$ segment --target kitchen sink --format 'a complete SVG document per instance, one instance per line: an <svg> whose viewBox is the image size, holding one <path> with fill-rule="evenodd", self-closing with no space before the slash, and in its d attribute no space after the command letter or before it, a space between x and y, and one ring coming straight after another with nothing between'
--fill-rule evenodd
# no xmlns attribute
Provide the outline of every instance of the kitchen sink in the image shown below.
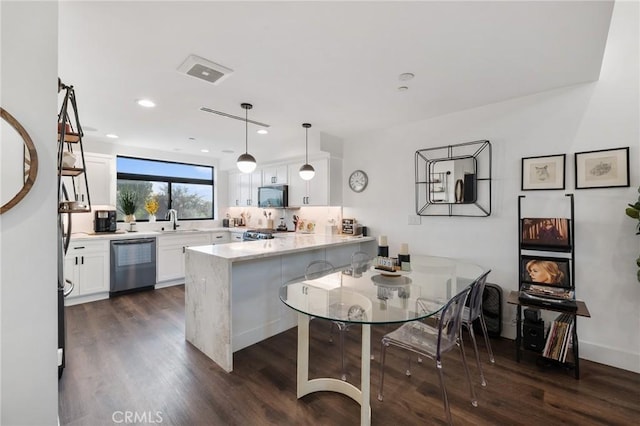
<svg viewBox="0 0 640 426"><path fill-rule="evenodd" d="M166 233L180 233L197 232L201 230L194 228L190 228L188 229L175 229L177 230L169 229L161 229L161 231L159 232Z"/></svg>

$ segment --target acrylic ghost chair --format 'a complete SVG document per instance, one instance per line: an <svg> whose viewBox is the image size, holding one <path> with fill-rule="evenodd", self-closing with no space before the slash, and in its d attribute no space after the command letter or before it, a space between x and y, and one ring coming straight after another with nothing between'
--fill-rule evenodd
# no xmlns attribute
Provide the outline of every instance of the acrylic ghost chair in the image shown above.
<svg viewBox="0 0 640 426"><path fill-rule="evenodd" d="M353 277L360 277L372 266L372 258L367 252L357 251L352 254L351 259L350 270ZM345 365L344 345L345 333L348 331L350 324L338 321L332 321L330 332L329 341L333 343L333 333L334 325L338 330L340 342L341 364L341 380L346 381L347 377Z"/></svg>
<svg viewBox="0 0 640 426"><path fill-rule="evenodd" d="M438 372L445 413L449 424L452 422L449 404L444 381L442 355L458 347L460 351L463 364L469 385L472 403L473 406L477 406L477 401L466 359L463 343L461 339L462 317L465 301L475 282L449 300L441 311L440 318L435 327L420 321L412 321L404 324L397 329L383 336L381 343L380 378L380 387L378 395L378 400L383 401L384 370L386 350L389 346L395 346L434 360ZM417 300L417 310L423 301ZM411 375L409 365L406 374Z"/></svg>
<svg viewBox="0 0 640 426"><path fill-rule="evenodd" d="M469 295L469 306L464 308L462 315L462 324L469 332L473 343L477 366L480 373L481 385L486 388L486 383L481 364L473 326L473 322L478 320L480 323L489 357L491 363L494 365L495 361L488 337L487 327L484 318L482 305L483 301L483 295L487 277L490 271L487 271L480 279L476 280Z"/></svg>

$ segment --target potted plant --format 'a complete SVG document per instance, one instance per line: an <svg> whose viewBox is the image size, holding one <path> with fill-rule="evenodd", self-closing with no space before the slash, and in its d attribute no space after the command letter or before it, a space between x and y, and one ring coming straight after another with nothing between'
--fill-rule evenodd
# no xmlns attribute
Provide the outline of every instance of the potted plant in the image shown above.
<svg viewBox="0 0 640 426"><path fill-rule="evenodd" d="M137 196L134 192L126 191L120 191L118 198L119 206L124 216L124 221L128 223L135 222L135 212L137 208Z"/></svg>
<svg viewBox="0 0 640 426"><path fill-rule="evenodd" d="M148 198L145 202L145 206L144 207L147 212L149 216L148 217L149 222L155 222L156 218L155 214L156 214L159 208L159 203L156 197Z"/></svg>
<svg viewBox="0 0 640 426"><path fill-rule="evenodd" d="M637 201L633 204L629 204L625 211L626 214L637 221L636 226L636 235L640 235L640 195ZM640 255L636 260L638 267L640 267ZM637 278L640 282L640 269L639 269L637 273ZM640 193L640 186L637 191Z"/></svg>

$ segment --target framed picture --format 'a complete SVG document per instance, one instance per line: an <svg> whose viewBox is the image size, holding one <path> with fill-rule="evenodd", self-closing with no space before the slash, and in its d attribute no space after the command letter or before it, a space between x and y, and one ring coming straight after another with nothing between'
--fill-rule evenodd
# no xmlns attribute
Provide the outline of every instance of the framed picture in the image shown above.
<svg viewBox="0 0 640 426"><path fill-rule="evenodd" d="M521 282L541 284L547 286L571 287L569 261L569 259L547 257L521 256Z"/></svg>
<svg viewBox="0 0 640 426"><path fill-rule="evenodd" d="M522 224L521 247L526 249L558 251L567 251L571 249L569 220L565 218L522 218Z"/></svg>
<svg viewBox="0 0 640 426"><path fill-rule="evenodd" d="M554 155L522 158L522 164L521 187L522 191L529 190L561 190L565 188L565 164L566 154Z"/></svg>
<svg viewBox="0 0 640 426"><path fill-rule="evenodd" d="M620 148L594 151L580 152L575 154L575 181L576 189L599 188L626 187L630 187L629 170L629 146Z"/></svg>

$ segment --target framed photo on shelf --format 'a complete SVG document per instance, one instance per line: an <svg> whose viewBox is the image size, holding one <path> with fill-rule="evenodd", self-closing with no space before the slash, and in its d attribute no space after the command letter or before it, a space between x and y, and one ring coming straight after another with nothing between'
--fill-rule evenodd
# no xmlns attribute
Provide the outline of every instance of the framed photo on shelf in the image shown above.
<svg viewBox="0 0 640 426"><path fill-rule="evenodd" d="M554 155L522 158L521 186L521 190L563 190L565 187L565 166L566 154Z"/></svg>
<svg viewBox="0 0 640 426"><path fill-rule="evenodd" d="M626 187L630 187L629 168L629 147L623 147L619 148L575 153L575 181L576 189L599 188Z"/></svg>
<svg viewBox="0 0 640 426"><path fill-rule="evenodd" d="M529 256L521 256L521 272L522 270L521 282L541 284L546 286L567 287L571 287L569 261L570 259L560 258Z"/></svg>
<svg viewBox="0 0 640 426"><path fill-rule="evenodd" d="M571 250L569 220L565 218L523 218L522 223L521 248L537 250L566 251Z"/></svg>

